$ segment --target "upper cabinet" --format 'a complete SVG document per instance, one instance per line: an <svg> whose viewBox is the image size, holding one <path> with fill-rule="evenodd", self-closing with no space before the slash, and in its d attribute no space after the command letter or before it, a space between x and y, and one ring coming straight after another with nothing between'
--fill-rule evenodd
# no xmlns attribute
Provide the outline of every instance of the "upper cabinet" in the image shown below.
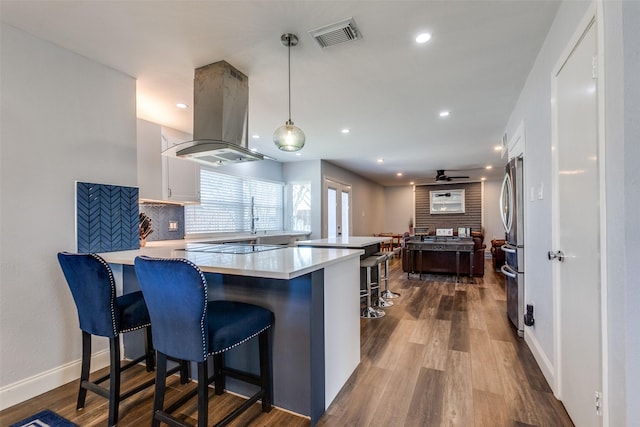
<svg viewBox="0 0 640 427"><path fill-rule="evenodd" d="M161 201L175 203L200 203L199 181L200 169L197 163L187 160L163 156L161 152L174 145L191 139L191 135L144 120L138 118L137 125L137 175L140 199L148 201Z"/></svg>

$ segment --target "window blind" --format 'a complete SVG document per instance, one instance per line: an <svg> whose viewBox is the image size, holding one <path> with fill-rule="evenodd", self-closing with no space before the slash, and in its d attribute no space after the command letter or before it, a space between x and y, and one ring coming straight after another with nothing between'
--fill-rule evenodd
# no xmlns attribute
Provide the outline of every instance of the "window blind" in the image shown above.
<svg viewBox="0 0 640 427"><path fill-rule="evenodd" d="M283 230L283 211L284 187L282 183L278 183L223 174L200 168L200 179L201 204L197 206L185 206L185 230L186 234L214 232L252 232L252 218L255 231L276 231Z"/></svg>

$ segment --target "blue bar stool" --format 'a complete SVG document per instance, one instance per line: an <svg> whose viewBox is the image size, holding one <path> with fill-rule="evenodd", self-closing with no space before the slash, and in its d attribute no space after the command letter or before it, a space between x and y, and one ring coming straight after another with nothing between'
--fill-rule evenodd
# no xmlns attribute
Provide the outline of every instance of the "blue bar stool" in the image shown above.
<svg viewBox="0 0 640 427"><path fill-rule="evenodd" d="M154 370L154 359L149 314L141 292L134 292L116 298L115 283L111 268L101 257L95 254L76 254L61 252L58 256L58 260L70 289L76 306L79 319L79 325L82 332L82 364L79 391L76 410L84 407L88 389L89 390L109 400L108 426L115 426L118 420L119 402L155 383L152 379L124 393L120 394L120 377L122 372L146 359L146 368L149 372ZM110 345L110 373L93 381L89 381L91 354L91 335L108 337ZM146 327L145 344L145 355L120 366L120 334ZM98 385L109 378L109 390Z"/></svg>
<svg viewBox="0 0 640 427"><path fill-rule="evenodd" d="M159 426L161 421L173 426L188 426L184 422L170 414L198 393L198 427L206 427L208 422L208 385L214 382L216 395L223 394L226 376L257 385L261 388L245 402L222 419L216 426L226 425L260 399L262 400L262 412L271 411L271 369L270 365L271 351L268 332L273 324L274 316L271 311L255 305L232 301L208 301L206 278L196 265L185 259L163 259L140 256L135 259L135 268L139 283L145 298L153 325L153 337L157 353L157 376L154 401L152 426ZM165 409L164 404L165 387L164 374L167 357L196 362L198 371L198 387ZM260 375L236 370L225 366L224 352L258 336L259 343ZM208 358L213 357L214 371L211 378L208 373Z"/></svg>

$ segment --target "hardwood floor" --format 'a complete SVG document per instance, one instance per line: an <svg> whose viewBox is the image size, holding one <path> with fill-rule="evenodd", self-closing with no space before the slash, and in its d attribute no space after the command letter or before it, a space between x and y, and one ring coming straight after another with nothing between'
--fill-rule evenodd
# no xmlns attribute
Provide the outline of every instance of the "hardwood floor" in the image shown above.
<svg viewBox="0 0 640 427"><path fill-rule="evenodd" d="M402 294L382 319L361 320L361 363L317 425L324 427L363 426L463 426L467 427L534 426L544 427L573 426L561 403L556 400L524 341L516 335L506 316L504 282L502 276L493 272L487 262L484 279L474 278L470 284L467 278L456 284L454 277L441 275L423 275L423 280L402 273L399 259L391 262L390 288ZM50 409L82 426L104 426L107 419L107 401L89 392L84 411L75 411L77 383L72 382L21 404L0 412L0 426L6 426L44 409ZM309 426L309 420L275 408L268 414L262 414L257 403L231 425L236 426ZM153 394L153 387L121 403L119 426L149 425ZM211 398L209 406L211 424L222 417L241 398L227 393ZM142 368L124 375L122 387L141 381L150 375ZM171 378L166 401L172 401L186 389L176 378ZM179 410L179 416L194 424L197 413L195 400Z"/></svg>

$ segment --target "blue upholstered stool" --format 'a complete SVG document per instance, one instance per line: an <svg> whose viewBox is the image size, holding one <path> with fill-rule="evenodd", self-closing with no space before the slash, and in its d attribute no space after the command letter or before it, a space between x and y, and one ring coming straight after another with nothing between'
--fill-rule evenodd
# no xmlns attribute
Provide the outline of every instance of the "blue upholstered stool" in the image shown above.
<svg viewBox="0 0 640 427"><path fill-rule="evenodd" d="M207 284L205 277L196 265L185 259L162 259L138 256L135 260L135 268L139 283L145 298L153 325L153 337L157 353L157 376L153 412L153 426L159 426L161 421L174 426L186 426L170 413L198 393L198 427L206 427L208 419L208 385L214 381L216 395L224 392L226 375L260 386L260 390L216 425L225 425L251 406L258 400L262 399L262 411L267 412L271 410L271 375L270 358L271 354L268 332L274 321L273 313L267 309L246 303L230 301L208 301ZM197 362L198 369L198 387L165 410L164 406L165 383L162 374L166 369L166 356ZM260 375L230 369L225 366L224 352L257 336L259 341ZM213 355L214 367L213 375L209 378L207 361Z"/></svg>
<svg viewBox="0 0 640 427"><path fill-rule="evenodd" d="M141 292L134 292L116 298L115 283L111 268L100 256L93 254L74 254L63 252L58 254L58 259L76 305L82 337L82 364L77 409L84 408L87 389L109 399L109 411L108 422L110 427L117 423L119 402L154 383L152 379L124 393L120 393L120 373L146 359L146 370L151 372L154 368L153 346L151 341L150 318ZM90 383L89 379L91 356L91 335L108 337L110 345L110 373ZM120 334L146 327L145 344L145 355L120 366ZM108 390L99 385L108 379L110 383Z"/></svg>

